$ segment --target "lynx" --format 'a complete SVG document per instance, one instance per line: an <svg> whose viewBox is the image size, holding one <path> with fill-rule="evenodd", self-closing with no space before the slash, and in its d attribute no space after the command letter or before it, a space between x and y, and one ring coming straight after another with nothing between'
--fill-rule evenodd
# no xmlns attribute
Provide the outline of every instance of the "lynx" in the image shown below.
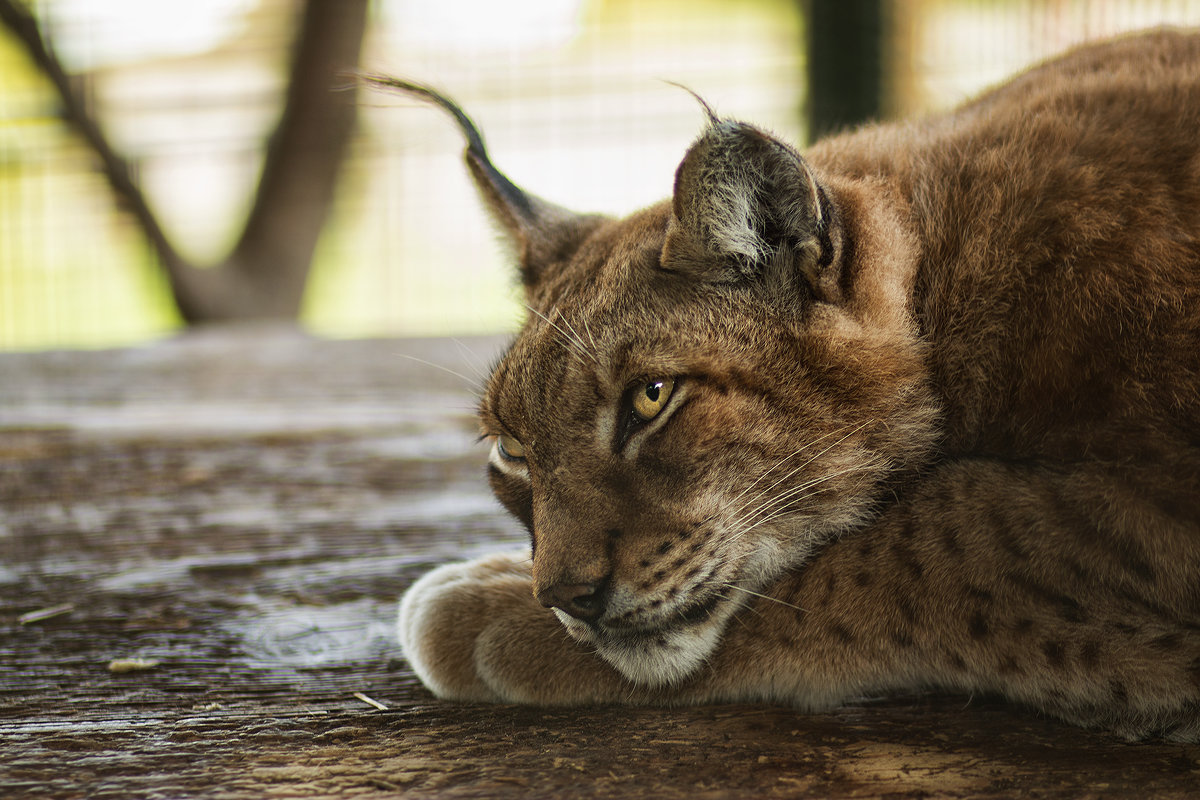
<svg viewBox="0 0 1200 800"><path fill-rule="evenodd" d="M454 103L425 86L377 78L450 111L467 137L466 161L488 208L513 243L530 314L486 385L478 417L492 445L488 470L496 495L529 531L532 550L439 567L418 581L400 601L399 638L416 674L440 698L533 704L771 702L817 711L863 696L918 690L997 693L1068 721L1129 736L1200 740L1200 34L1158 31L1076 49L948 113L912 123L868 125L798 150L756 127L713 114L677 169L673 197L622 219L574 213L518 189L492 165L476 127Z"/></svg>

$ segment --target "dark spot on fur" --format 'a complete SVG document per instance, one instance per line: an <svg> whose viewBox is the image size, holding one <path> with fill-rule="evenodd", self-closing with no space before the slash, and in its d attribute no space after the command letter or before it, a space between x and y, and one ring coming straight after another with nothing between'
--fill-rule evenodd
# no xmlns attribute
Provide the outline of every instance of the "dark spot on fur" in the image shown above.
<svg viewBox="0 0 1200 800"><path fill-rule="evenodd" d="M831 633L839 639L843 644L850 644L854 642L854 636L847 628L840 624L833 624L830 629Z"/></svg>
<svg viewBox="0 0 1200 800"><path fill-rule="evenodd" d="M1112 530L1098 529L1093 525L1083 522L1075 515L1060 515L1060 528L1070 532L1086 547L1092 549L1099 547L1105 549L1115 565L1131 573L1136 577L1148 583L1156 579L1156 571L1147 560L1145 551L1140 542ZM1060 491L1054 505L1058 508L1069 508L1070 501L1063 498Z"/></svg>
<svg viewBox="0 0 1200 800"><path fill-rule="evenodd" d="M924 575L924 567L920 562L916 555L911 548L904 544L899 542L895 542L892 549L895 556L898 560L911 574L915 580L920 580Z"/></svg>
<svg viewBox="0 0 1200 800"><path fill-rule="evenodd" d="M1065 650L1064 646L1061 642L1050 640L1042 641L1041 647L1042 651L1050 665L1057 668L1063 667L1065 663Z"/></svg>
<svg viewBox="0 0 1200 800"><path fill-rule="evenodd" d="M701 566L696 566L684 573L684 579L687 580L693 578L701 572Z"/></svg>
<svg viewBox="0 0 1200 800"><path fill-rule="evenodd" d="M661 606L665 602L661 599L653 599L648 604L650 608L657 608Z"/></svg>
<svg viewBox="0 0 1200 800"><path fill-rule="evenodd" d="M1024 671L1016 660L1011 655L1007 655L1001 661L997 668L998 673L1002 675L1015 675L1023 673Z"/></svg>
<svg viewBox="0 0 1200 800"><path fill-rule="evenodd" d="M1168 652L1178 650L1182 644L1181 636L1177 633L1172 633L1157 637L1151 641L1150 646L1161 651Z"/></svg>
<svg viewBox="0 0 1200 800"><path fill-rule="evenodd" d="M1146 582L1153 582L1157 577L1156 571L1147 560L1145 550L1139 541L1122 536L1109 536L1104 540L1113 552L1115 556L1115 561L1138 578Z"/></svg>
<svg viewBox="0 0 1200 800"><path fill-rule="evenodd" d="M1020 634L1028 634L1033 630L1034 624L1033 620L1029 618L1020 618L1014 623L1013 628L1014 632Z"/></svg>
<svg viewBox="0 0 1200 800"><path fill-rule="evenodd" d="M1089 669L1094 669L1099 665L1101 645L1095 641L1088 641L1082 647L1080 651L1080 659L1083 665Z"/></svg>
<svg viewBox="0 0 1200 800"><path fill-rule="evenodd" d="M912 637L907 631L901 630L891 631L891 639L896 645L902 648L909 648L914 645L914 641Z"/></svg>
<svg viewBox="0 0 1200 800"><path fill-rule="evenodd" d="M1174 625L1179 625L1192 630L1200 629L1200 625L1182 618L1171 609L1151 598L1138 595L1128 588L1123 588L1116 591L1117 596L1131 604L1157 617Z"/></svg>
<svg viewBox="0 0 1200 800"><path fill-rule="evenodd" d="M1082 623L1087 621L1088 615L1079 602L1073 598L1065 595L1060 595L1056 598L1058 602L1058 613L1064 620L1074 623Z"/></svg>
<svg viewBox="0 0 1200 800"><path fill-rule="evenodd" d="M863 587L869 586L873 581L873 577L869 571L861 570L855 574L855 582L858 586Z"/></svg>
<svg viewBox="0 0 1200 800"><path fill-rule="evenodd" d="M973 598L988 603L992 602L994 598L991 592L971 584L967 584L965 588L966 593Z"/></svg>
<svg viewBox="0 0 1200 800"><path fill-rule="evenodd" d="M957 531L954 527L948 526L941 530L941 539L943 548L949 555L960 556L964 553L964 549L958 540L958 535Z"/></svg>
<svg viewBox="0 0 1200 800"><path fill-rule="evenodd" d="M1066 559L1064 563L1077 579L1086 583L1091 582L1093 578L1091 571L1078 561L1074 559Z"/></svg>
<svg viewBox="0 0 1200 800"><path fill-rule="evenodd" d="M1186 601L1186 607L1193 615L1200 615L1200 582L1193 586L1188 593Z"/></svg>
<svg viewBox="0 0 1200 800"><path fill-rule="evenodd" d="M651 566L652 562L647 559L643 559L639 561L639 566L643 568L647 568Z"/></svg>
<svg viewBox="0 0 1200 800"><path fill-rule="evenodd" d="M661 581L667 574L665 570L658 570L653 573L652 577L654 581Z"/></svg>
<svg viewBox="0 0 1200 800"><path fill-rule="evenodd" d="M1137 577L1146 582L1154 582L1157 578L1157 574L1154 568L1148 562L1135 558L1125 564L1126 568L1130 570Z"/></svg>
<svg viewBox="0 0 1200 800"><path fill-rule="evenodd" d="M951 666L957 670L966 672L968 668L966 661L957 653L950 654L949 659Z"/></svg>
<svg viewBox="0 0 1200 800"><path fill-rule="evenodd" d="M1120 633L1130 636L1134 636L1140 633L1140 628L1132 624L1121 622L1111 623L1110 627Z"/></svg>
<svg viewBox="0 0 1200 800"><path fill-rule="evenodd" d="M1006 554L1016 561L1023 562L1028 560L1029 555L1024 546L1013 533L1006 519L996 517L992 520L995 526L994 539L999 544Z"/></svg>
<svg viewBox="0 0 1200 800"><path fill-rule="evenodd" d="M990 626L988 622L981 613L977 612L971 617L968 628L971 637L977 640L983 639L989 636L990 632Z"/></svg>
<svg viewBox="0 0 1200 800"><path fill-rule="evenodd" d="M611 528L606 531L606 536L610 539L616 539L620 538L623 534L622 529Z"/></svg>
<svg viewBox="0 0 1200 800"><path fill-rule="evenodd" d="M1120 705L1128 705L1128 693L1124 684L1120 681L1116 679L1112 679L1109 683L1109 689L1114 702Z"/></svg>
<svg viewBox="0 0 1200 800"><path fill-rule="evenodd" d="M829 602L835 593L837 585L837 574L832 572L827 575L825 587L826 593L825 601Z"/></svg>
<svg viewBox="0 0 1200 800"><path fill-rule="evenodd" d="M869 557L873 553L875 544L873 539L868 536L862 536L859 543L858 549L859 555L865 558Z"/></svg>
<svg viewBox="0 0 1200 800"><path fill-rule="evenodd" d="M676 570L682 567L687 561L687 557L681 557L672 562L671 567L672 570Z"/></svg>
<svg viewBox="0 0 1200 800"><path fill-rule="evenodd" d="M689 554L694 554L700 551L703 546L701 542L696 542L691 545L688 550Z"/></svg>
<svg viewBox="0 0 1200 800"><path fill-rule="evenodd" d="M683 530L678 533L676 538L683 541L687 539L691 536L691 530Z"/></svg>
<svg viewBox="0 0 1200 800"><path fill-rule="evenodd" d="M669 541L665 541L658 547L656 552L660 555L666 554L668 552L673 548L673 543Z"/></svg>
<svg viewBox="0 0 1200 800"><path fill-rule="evenodd" d="M1060 617L1069 622L1079 623L1087 621L1088 615L1080 603L1072 597L1057 591L1027 576L1010 572L1004 576L1014 585L1043 603L1055 606L1056 610Z"/></svg>
<svg viewBox="0 0 1200 800"><path fill-rule="evenodd" d="M912 599L907 596L902 595L895 598L895 605L902 617L908 624L912 625L916 624L918 617L917 608L913 603Z"/></svg>

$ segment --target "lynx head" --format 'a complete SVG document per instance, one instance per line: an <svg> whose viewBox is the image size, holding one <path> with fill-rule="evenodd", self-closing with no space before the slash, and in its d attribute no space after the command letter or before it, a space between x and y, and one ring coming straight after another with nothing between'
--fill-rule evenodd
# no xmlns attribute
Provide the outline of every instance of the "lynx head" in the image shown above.
<svg viewBox="0 0 1200 800"><path fill-rule="evenodd" d="M928 390L907 304L916 249L894 214L870 186L819 176L793 148L753 126L713 116L678 167L673 198L621 219L573 213L522 191L493 167L474 126L453 103L425 87L401 85L450 111L468 136L467 162L488 208L514 245L529 312L524 326L491 375L480 408L482 431L493 442L489 470L494 492L531 533L535 594L569 629L635 682L661 684L684 680L714 648L726 623L746 601L829 539L866 521L897 477L920 463L932 446L935 407Z"/></svg>

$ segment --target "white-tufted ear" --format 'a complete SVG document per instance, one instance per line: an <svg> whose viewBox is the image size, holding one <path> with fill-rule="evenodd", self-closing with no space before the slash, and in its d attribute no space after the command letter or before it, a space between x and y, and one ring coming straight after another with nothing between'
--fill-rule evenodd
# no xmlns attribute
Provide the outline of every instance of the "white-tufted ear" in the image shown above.
<svg viewBox="0 0 1200 800"><path fill-rule="evenodd" d="M818 299L832 303L842 299L836 272L833 207L808 165L795 149L753 126L736 121L713 119L704 133L690 147L676 173L672 216L662 259L664 269L692 273L707 280L736 281L760 275L768 266L799 270Z"/></svg>

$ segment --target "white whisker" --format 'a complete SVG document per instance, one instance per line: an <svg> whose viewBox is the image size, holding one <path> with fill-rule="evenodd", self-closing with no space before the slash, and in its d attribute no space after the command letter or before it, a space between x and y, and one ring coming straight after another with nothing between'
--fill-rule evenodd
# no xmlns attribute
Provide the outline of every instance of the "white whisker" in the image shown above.
<svg viewBox="0 0 1200 800"><path fill-rule="evenodd" d="M479 385L485 385L490 377L489 371L481 365L479 355L458 338L452 338L451 340L455 345L461 355L463 356L465 364L470 367L477 378Z"/></svg>
<svg viewBox="0 0 1200 800"><path fill-rule="evenodd" d="M590 356L595 363L599 363L595 353L589 350L583 339L565 316L560 314L559 318L564 326L568 329L573 339L583 351Z"/></svg>
<svg viewBox="0 0 1200 800"><path fill-rule="evenodd" d="M802 607L796 605L771 596L750 590L734 584L728 583L724 585L732 589L743 592L752 596L807 613Z"/></svg>
<svg viewBox="0 0 1200 800"><path fill-rule="evenodd" d="M599 367L599 361L587 348L585 344L579 339L577 334L572 334L536 309L526 304L525 308L544 321L554 330L563 336L568 350L572 352L577 352L588 358Z"/></svg>
<svg viewBox="0 0 1200 800"><path fill-rule="evenodd" d="M747 504L760 498L774 489L782 483L813 463L819 458L844 441L862 429L868 423L864 422L847 432L840 438L809 458L803 463L797 466L779 478L772 484L756 493ZM836 435L837 431L834 431L813 441L796 453L827 438L832 435ZM726 505L732 505L732 501Z"/></svg>
<svg viewBox="0 0 1200 800"><path fill-rule="evenodd" d="M739 493L726 503L727 507L732 505L760 482L765 479L775 470L796 456L820 442L840 432L838 429L825 434L805 444L781 459L762 473ZM812 463L810 459L807 463Z"/></svg>
<svg viewBox="0 0 1200 800"><path fill-rule="evenodd" d="M478 391L480 387L479 381L473 379L457 371L443 365L405 353L396 353L396 355L414 362L422 364L449 374L461 380L465 383L474 391Z"/></svg>
<svg viewBox="0 0 1200 800"><path fill-rule="evenodd" d="M734 516L731 527L737 527L761 511L769 505L778 502L778 497L760 504L753 512L747 513L753 503L762 498L782 483L810 465L823 455L863 428L867 424L864 422L845 433L842 437L777 479L774 483L756 493L743 506ZM813 441L802 450L841 431L834 431ZM782 461L763 474L765 475L784 462ZM744 489L737 497L746 494ZM730 501L725 507L731 506L734 501ZM796 452L786 458L793 458Z"/></svg>
<svg viewBox="0 0 1200 800"><path fill-rule="evenodd" d="M882 462L877 460L850 467L816 478L791 489L761 506L752 514L744 516L744 520L752 519L757 514L765 515L748 525L726 540L726 544L732 543L759 526L768 523L794 512L782 505L794 500L799 494L806 498L829 489L823 488L811 493L814 487L833 479L858 472L865 472L879 466Z"/></svg>
<svg viewBox="0 0 1200 800"><path fill-rule="evenodd" d="M582 321L585 333L586 333L591 344L594 353L599 354L600 349L596 342L596 341L592 334L586 317Z"/></svg>

